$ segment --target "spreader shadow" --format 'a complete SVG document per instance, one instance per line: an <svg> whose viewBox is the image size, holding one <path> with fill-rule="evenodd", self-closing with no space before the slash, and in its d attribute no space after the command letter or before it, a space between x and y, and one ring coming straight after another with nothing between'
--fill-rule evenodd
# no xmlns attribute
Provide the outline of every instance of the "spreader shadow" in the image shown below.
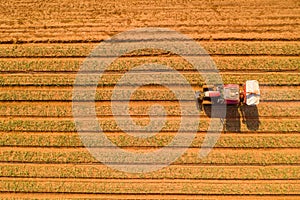
<svg viewBox="0 0 300 200"><path fill-rule="evenodd" d="M237 105L227 105L226 108L226 116L224 120L224 131L229 132L241 132L241 121L243 122L242 123L246 124L247 129L253 131L257 131L259 128L260 124L258 111L257 106ZM210 117L217 118L222 118L221 114L222 114L221 110L222 108L220 106L220 112L214 112L212 117L211 106L212 105L203 105L203 109L206 115ZM217 106L216 105L216 110L218 110Z"/></svg>
<svg viewBox="0 0 300 200"><path fill-rule="evenodd" d="M245 105L240 107L240 110L242 114L242 122L246 124L246 125L249 130L256 131L258 130L260 125L258 109L257 110L257 106L247 106Z"/></svg>

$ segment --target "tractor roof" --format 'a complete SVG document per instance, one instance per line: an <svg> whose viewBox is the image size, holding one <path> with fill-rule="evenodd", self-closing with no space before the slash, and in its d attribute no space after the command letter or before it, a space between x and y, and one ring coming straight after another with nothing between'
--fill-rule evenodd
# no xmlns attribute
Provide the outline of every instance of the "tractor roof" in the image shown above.
<svg viewBox="0 0 300 200"><path fill-rule="evenodd" d="M224 99L227 100L239 100L239 85L235 84L226 84L228 85L224 85Z"/></svg>

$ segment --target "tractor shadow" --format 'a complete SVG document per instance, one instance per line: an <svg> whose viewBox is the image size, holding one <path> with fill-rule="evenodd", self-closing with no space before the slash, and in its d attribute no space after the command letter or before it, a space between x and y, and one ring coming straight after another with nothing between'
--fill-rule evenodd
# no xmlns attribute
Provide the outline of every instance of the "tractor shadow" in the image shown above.
<svg viewBox="0 0 300 200"><path fill-rule="evenodd" d="M241 121L246 125L247 129L253 131L257 131L259 128L260 124L258 111L257 106L249 106L245 105L241 106L233 105L227 105L226 108L226 116L224 122L224 131L229 132L241 132ZM219 114L214 112L212 117L211 107L210 105L204 105L203 108L204 111L207 116L216 118L222 118L221 113L223 112L219 112L221 116L217 115Z"/></svg>

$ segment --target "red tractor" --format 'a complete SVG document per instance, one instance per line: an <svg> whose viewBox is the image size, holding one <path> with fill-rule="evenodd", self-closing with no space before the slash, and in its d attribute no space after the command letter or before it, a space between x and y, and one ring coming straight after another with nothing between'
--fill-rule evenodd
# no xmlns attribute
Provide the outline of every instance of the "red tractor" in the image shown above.
<svg viewBox="0 0 300 200"><path fill-rule="evenodd" d="M235 84L215 85L207 86L203 86L201 91L196 92L196 96L200 111L201 110L203 110L203 106L211 104L215 104L238 105L246 105L251 106L259 104L260 94L259 85L258 81L254 80L247 80L245 84L241 85Z"/></svg>

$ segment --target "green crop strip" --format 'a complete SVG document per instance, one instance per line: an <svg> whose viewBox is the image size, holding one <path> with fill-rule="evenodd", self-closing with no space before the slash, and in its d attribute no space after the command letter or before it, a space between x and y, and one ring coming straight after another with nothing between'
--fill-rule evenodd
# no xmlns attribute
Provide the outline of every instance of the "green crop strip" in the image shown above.
<svg viewBox="0 0 300 200"><path fill-rule="evenodd" d="M76 130L73 120L54 120L50 119L40 120L20 120L12 119L10 120L0 120L0 131L66 131L68 132ZM259 126L257 131L262 132L295 132L299 131L300 123L297 119L284 120L280 119L270 120L264 119L260 119L259 124L261 125L257 125L258 121L256 120L250 120L248 126ZM103 131L122 131L118 126L116 122L112 119L100 119L99 123ZM167 120L161 131L166 132L170 132L177 131L180 126L180 119L167 119ZM205 119L200 121L198 131L207 131L209 123L209 120ZM134 121L138 124L148 125L145 119L138 118ZM246 132L251 131L244 125L240 126L241 132ZM191 122L190 126L182 127L184 131L191 131L189 127L193 127L195 125ZM132 119L122 119L119 123L127 124ZM91 131L96 129L96 127L90 127Z"/></svg>

